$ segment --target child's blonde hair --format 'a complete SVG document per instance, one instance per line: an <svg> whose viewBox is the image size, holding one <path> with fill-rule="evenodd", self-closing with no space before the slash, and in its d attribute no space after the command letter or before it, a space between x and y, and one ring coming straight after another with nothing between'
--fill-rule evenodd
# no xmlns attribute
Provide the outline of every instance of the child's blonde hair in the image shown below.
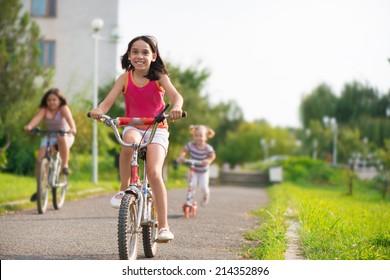
<svg viewBox="0 0 390 280"><path fill-rule="evenodd" d="M215 133L213 129L209 128L208 126L202 125L190 125L189 129L192 135L194 135L194 133L200 130L205 130L207 138L211 138L214 137Z"/></svg>

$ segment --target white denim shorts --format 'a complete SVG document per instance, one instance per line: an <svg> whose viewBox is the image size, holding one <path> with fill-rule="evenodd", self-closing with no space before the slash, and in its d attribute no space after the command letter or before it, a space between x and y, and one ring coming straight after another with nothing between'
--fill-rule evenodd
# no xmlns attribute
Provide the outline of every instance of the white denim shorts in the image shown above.
<svg viewBox="0 0 390 280"><path fill-rule="evenodd" d="M73 144L75 140L75 138L73 134L68 134L70 135L64 135L64 137L69 137L69 148L72 147ZM43 137L41 141L40 147L46 147L48 137L47 135ZM54 137L50 137L49 141L52 146L56 144L57 144L57 138L55 135Z"/></svg>
<svg viewBox="0 0 390 280"><path fill-rule="evenodd" d="M165 149L166 155L168 151L169 141L169 133L167 129L161 128L157 128L156 132L153 139L151 143L155 143L160 145ZM140 133L142 137L145 133L145 135L143 141L145 142L149 140L151 133L152 129L147 130L146 133L145 132L145 130L143 130L130 126L126 126L122 132L122 136L124 135L126 131L130 130L134 130Z"/></svg>

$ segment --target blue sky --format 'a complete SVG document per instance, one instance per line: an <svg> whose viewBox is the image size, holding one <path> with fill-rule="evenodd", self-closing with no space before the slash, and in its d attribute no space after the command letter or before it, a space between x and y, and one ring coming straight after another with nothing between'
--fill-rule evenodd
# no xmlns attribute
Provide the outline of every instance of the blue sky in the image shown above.
<svg viewBox="0 0 390 280"><path fill-rule="evenodd" d="M204 90L210 97L211 102L235 100L243 110L246 120L265 119L273 126L288 126L299 127L299 106L303 96L308 95L319 83L326 82L338 96L344 84L355 80L375 87L384 95L390 88L390 17L390 1L380 0L329 0L325 1L307 0L256 0L224 1L202 0L193 1L173 0L163 0L135 1L121 0L120 8L126 11L120 21L120 28L123 39L119 46L121 52L125 51L127 43L134 37L143 34L154 35L158 40L162 59L183 67L192 67L207 68L212 72Z"/></svg>

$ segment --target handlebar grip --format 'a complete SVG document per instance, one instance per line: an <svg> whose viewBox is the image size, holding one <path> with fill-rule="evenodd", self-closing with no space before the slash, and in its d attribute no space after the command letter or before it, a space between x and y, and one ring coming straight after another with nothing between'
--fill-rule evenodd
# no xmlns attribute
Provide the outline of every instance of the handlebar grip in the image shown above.
<svg viewBox="0 0 390 280"><path fill-rule="evenodd" d="M182 118L183 118L187 117L187 113L188 112L184 111L182 113Z"/></svg>
<svg viewBox="0 0 390 280"><path fill-rule="evenodd" d="M91 118L91 115L89 111L87 114L88 119L89 118Z"/></svg>

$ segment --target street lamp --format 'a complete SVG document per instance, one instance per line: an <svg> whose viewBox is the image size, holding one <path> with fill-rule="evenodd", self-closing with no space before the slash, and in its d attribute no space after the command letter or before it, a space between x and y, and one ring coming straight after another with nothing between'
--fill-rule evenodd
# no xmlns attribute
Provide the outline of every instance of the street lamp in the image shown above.
<svg viewBox="0 0 390 280"><path fill-rule="evenodd" d="M336 119L333 117L324 116L323 119L324 125L331 128L333 133L333 165L336 166L337 164L337 138L338 128Z"/></svg>
<svg viewBox="0 0 390 280"><path fill-rule="evenodd" d="M91 25L93 32L92 37L94 41L94 58L93 81L93 108L96 108L98 105L98 43L99 39L98 32L103 28L104 24L103 20L99 18L92 19ZM93 127L92 158L92 179L93 183L98 184L98 143L97 136L98 138L97 127L97 121L93 121Z"/></svg>
<svg viewBox="0 0 390 280"><path fill-rule="evenodd" d="M316 138L315 137L312 141L312 147L313 151L312 156L313 159L317 159L317 152L318 142ZM307 128L305 132L308 139L310 140L311 138L311 129ZM310 154L310 151L309 152Z"/></svg>
<svg viewBox="0 0 390 280"><path fill-rule="evenodd" d="M264 151L264 159L265 161L268 157L268 151L269 147L271 147L275 145L275 140L273 139L269 141L265 140L267 139L262 138L260 141L260 145L261 145Z"/></svg>

